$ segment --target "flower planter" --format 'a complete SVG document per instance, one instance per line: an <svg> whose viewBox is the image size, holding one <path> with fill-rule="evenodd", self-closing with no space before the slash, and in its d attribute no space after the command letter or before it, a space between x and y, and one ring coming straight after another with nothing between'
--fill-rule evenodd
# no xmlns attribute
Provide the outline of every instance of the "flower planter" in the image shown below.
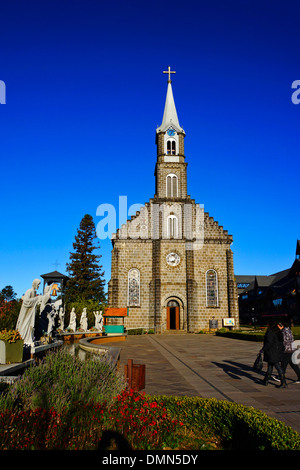
<svg viewBox="0 0 300 470"><path fill-rule="evenodd" d="M78 340L84 338L85 336L85 334L80 332L76 332L76 335L74 339Z"/></svg>
<svg viewBox="0 0 300 470"><path fill-rule="evenodd" d="M9 342L5 340L0 340L0 364L17 363L19 363L23 361L23 351L24 341L21 339L14 342Z"/></svg>
<svg viewBox="0 0 300 470"><path fill-rule="evenodd" d="M72 343L74 339L74 335L63 335L63 338L64 342L68 343Z"/></svg>

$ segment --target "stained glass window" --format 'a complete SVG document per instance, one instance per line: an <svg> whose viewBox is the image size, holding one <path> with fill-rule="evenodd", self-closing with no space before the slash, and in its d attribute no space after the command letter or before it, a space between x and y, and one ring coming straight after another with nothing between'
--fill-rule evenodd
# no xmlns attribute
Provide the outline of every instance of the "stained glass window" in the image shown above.
<svg viewBox="0 0 300 470"><path fill-rule="evenodd" d="M139 306L140 304L140 273L138 269L134 268L128 272L128 305L131 306Z"/></svg>
<svg viewBox="0 0 300 470"><path fill-rule="evenodd" d="M207 307L217 307L218 305L218 289L217 274L215 270L208 270L206 274L206 303Z"/></svg>

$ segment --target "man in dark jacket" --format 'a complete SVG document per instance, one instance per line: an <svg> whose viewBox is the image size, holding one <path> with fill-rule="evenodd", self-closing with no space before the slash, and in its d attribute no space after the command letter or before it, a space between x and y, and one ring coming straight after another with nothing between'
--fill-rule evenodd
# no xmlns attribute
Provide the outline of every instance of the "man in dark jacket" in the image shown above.
<svg viewBox="0 0 300 470"><path fill-rule="evenodd" d="M281 384L277 387L283 388L287 387L285 377L281 367L281 363L283 356L284 349L282 331L283 327L280 323L272 322L269 326L265 335L264 340L264 344L262 350L260 351L264 353L264 361L268 363L267 369L263 383L264 385L268 385L269 380L271 377L273 370L274 366L278 372Z"/></svg>

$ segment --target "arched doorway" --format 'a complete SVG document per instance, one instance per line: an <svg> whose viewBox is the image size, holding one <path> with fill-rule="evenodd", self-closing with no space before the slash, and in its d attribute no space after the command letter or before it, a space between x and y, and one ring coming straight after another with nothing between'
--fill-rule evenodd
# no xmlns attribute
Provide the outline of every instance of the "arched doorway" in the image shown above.
<svg viewBox="0 0 300 470"><path fill-rule="evenodd" d="M167 305L167 329L170 330L179 330L180 328L180 308L179 303L175 300L170 300Z"/></svg>

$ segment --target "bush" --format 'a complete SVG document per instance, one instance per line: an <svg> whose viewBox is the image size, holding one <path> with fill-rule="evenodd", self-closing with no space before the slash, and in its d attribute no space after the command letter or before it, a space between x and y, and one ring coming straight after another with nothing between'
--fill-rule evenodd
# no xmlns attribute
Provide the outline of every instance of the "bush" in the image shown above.
<svg viewBox="0 0 300 470"><path fill-rule="evenodd" d="M194 397L145 396L130 390L125 390L109 403L91 404L80 403L72 408L66 408L60 413L52 409L48 410L40 409L11 412L7 410L0 413L0 450L13 449L50 449L71 450L120 449L147 450L180 449L191 450L220 448L228 450L300 450L300 435L279 421L253 408L224 401Z"/></svg>
<svg viewBox="0 0 300 470"><path fill-rule="evenodd" d="M153 329L147 329L149 330L142 328L131 328L126 330L127 335L138 335L151 334L155 334L155 330Z"/></svg>
<svg viewBox="0 0 300 470"><path fill-rule="evenodd" d="M218 448L234 450L300 450L300 436L296 431L277 420L254 408L230 402L195 397L151 396L144 395L125 389L124 377L103 358L92 355L83 361L62 349L47 354L44 360L26 370L22 378L0 392L0 450L13 449L79 449L90 450L105 447L105 435L114 436L116 446L125 444L135 450L144 449L203 449Z"/></svg>
<svg viewBox="0 0 300 470"><path fill-rule="evenodd" d="M0 396L0 409L8 409L12 410L17 407L26 410L40 408L48 409L53 408L58 412L72 407L75 402L86 403L101 403L105 401L110 403L115 395L121 392L125 386L124 376L113 367L108 360L92 354L83 361L77 356L72 356L64 347L60 351L48 353L42 361L36 365L30 366L24 373L21 379L17 381L11 386L6 394Z"/></svg>
<svg viewBox="0 0 300 470"><path fill-rule="evenodd" d="M127 331L127 335L143 335L144 333L144 329L142 328L137 328L133 329L128 329Z"/></svg>
<svg viewBox="0 0 300 470"><path fill-rule="evenodd" d="M261 342L264 340L264 336L266 332L266 328L261 329L256 327L253 331L245 330L239 329L241 330L228 330L224 328L222 328L216 332L217 337L218 336L222 336L231 338L236 339L240 339L250 341L254 341ZM300 328L298 327L293 327L292 330L294 337L295 341L296 340L300 339Z"/></svg>
<svg viewBox="0 0 300 470"><path fill-rule="evenodd" d="M220 438L223 448L234 450L300 450L300 437L298 433L278 420L271 418L264 413L251 407L225 401L213 399L206 399L195 397L163 397L151 397L162 401L172 417L176 416L178 420L182 421L184 425L196 431L200 429L204 430L208 434L216 434Z"/></svg>
<svg viewBox="0 0 300 470"><path fill-rule="evenodd" d="M109 406L107 402L100 404L81 404L71 410L64 409L61 414L53 410L45 410L41 409L21 411L14 413L7 411L0 413L0 450L27 449L43 450L48 449L71 450L95 450L99 448L107 449L108 445L104 442L107 435L113 437L117 448L121 441L123 447L139 450L148 449L161 449L165 447L176 447L178 443L180 423L175 419L170 418L165 408L155 401L150 401L138 393L129 390L121 392Z"/></svg>
<svg viewBox="0 0 300 470"><path fill-rule="evenodd" d="M219 329L215 334L218 336L222 336L231 338L236 339L240 339L250 341L254 341L261 342L264 340L265 330L261 331L254 331L252 332L240 330L224 331L224 329Z"/></svg>
<svg viewBox="0 0 300 470"><path fill-rule="evenodd" d="M4 299L0 297L0 329L14 330L16 326L19 314L22 304L22 300L13 300L8 302L4 300Z"/></svg>

